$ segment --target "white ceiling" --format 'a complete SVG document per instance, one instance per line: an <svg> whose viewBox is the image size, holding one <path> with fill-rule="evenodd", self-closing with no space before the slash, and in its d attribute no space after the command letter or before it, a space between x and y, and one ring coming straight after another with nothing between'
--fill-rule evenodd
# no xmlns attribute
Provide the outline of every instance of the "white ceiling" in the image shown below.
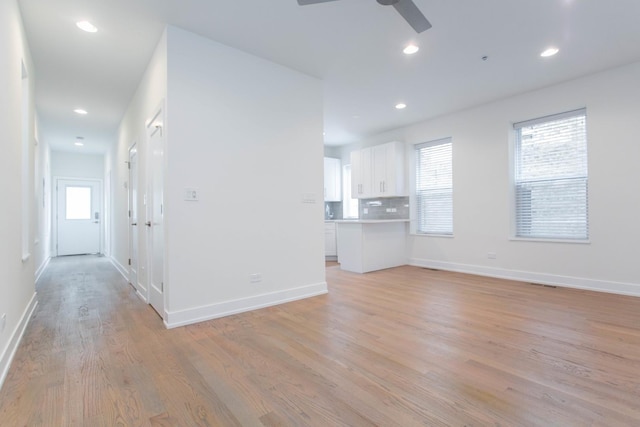
<svg viewBox="0 0 640 427"><path fill-rule="evenodd" d="M379 6L375 0L344 0L300 7L294 0L18 0L36 68L36 101L41 120L41 129L54 149L78 149L72 145L76 135L85 137L85 152L103 152L115 139L118 125L135 90L165 24L174 25L325 80L325 139L327 146L350 143L376 133L606 69L640 60L640 0L414 0L434 27L417 35L392 7ZM88 19L100 29L96 34L84 33L75 27L75 21ZM411 40L422 48L414 56L406 56L400 51ZM540 58L539 53L551 44L561 49L553 58ZM71 111L79 106L90 112L81 118ZM409 106L404 110L395 110L394 105L402 101Z"/></svg>

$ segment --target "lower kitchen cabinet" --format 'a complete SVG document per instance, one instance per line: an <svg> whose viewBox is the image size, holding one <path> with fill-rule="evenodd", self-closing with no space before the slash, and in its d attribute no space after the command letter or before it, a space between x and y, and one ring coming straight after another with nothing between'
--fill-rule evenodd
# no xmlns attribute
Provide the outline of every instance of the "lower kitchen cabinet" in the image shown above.
<svg viewBox="0 0 640 427"><path fill-rule="evenodd" d="M336 226L334 222L325 222L325 255L326 259L333 260L337 260L337 247L336 230Z"/></svg>
<svg viewBox="0 0 640 427"><path fill-rule="evenodd" d="M341 269L358 273L364 273L408 264L406 253L406 240L408 220L396 220L342 221L338 220L337 225L337 235L340 252L338 261Z"/></svg>

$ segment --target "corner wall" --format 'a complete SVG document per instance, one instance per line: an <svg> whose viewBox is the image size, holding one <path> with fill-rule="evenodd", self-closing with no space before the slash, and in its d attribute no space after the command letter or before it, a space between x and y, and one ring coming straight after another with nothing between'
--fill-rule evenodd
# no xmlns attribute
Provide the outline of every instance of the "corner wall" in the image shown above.
<svg viewBox="0 0 640 427"><path fill-rule="evenodd" d="M22 24L20 13L15 0L0 1L0 85L2 92L0 98L0 141L2 152L0 159L0 194L5 202L0 210L0 316L6 315L6 323L3 329L0 322L0 387L4 381L14 354L31 315L36 305L34 278L34 215L35 209L33 184L34 170L35 118L34 87L35 74ZM22 171L22 61L29 76L30 86L27 112L28 116L29 178L28 195L30 203L29 212L22 212ZM21 229L23 220L27 221L30 228L28 253L32 256L22 261L22 240Z"/></svg>
<svg viewBox="0 0 640 427"><path fill-rule="evenodd" d="M128 194L129 171L127 167L130 147L135 143L138 148L139 170L139 224L146 222L144 200L146 192L146 156L147 146L145 125L160 104L166 97L166 30L161 37L138 87L120 124L117 137L117 143L106 156L105 179L110 181L104 186L110 190L110 234L107 240L110 253L110 259L123 275L128 278L129 239ZM146 227L137 227L139 234L138 239L139 244L138 252L140 263L138 278L141 283L146 282Z"/></svg>
<svg viewBox="0 0 640 427"><path fill-rule="evenodd" d="M323 117L322 84L319 80L174 27L168 27L168 70L166 175L165 198L166 250L165 299L166 321L169 327L177 326L296 299L325 293L323 201ZM184 188L198 188L199 202L184 201ZM316 203L303 203L303 194L312 194ZM261 275L260 283L250 283L251 274Z"/></svg>
<svg viewBox="0 0 640 427"><path fill-rule="evenodd" d="M36 125L36 143L34 165L34 169L35 175L34 179L35 209L34 214L35 220L34 259L35 277L37 281L44 271L50 260L52 247L51 243L52 233L52 193L51 166L51 151L49 145L40 128Z"/></svg>

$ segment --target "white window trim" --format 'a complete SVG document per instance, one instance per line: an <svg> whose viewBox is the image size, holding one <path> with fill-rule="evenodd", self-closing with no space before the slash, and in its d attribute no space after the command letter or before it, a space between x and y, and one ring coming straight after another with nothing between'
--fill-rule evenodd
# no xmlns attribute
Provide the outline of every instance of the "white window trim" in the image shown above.
<svg viewBox="0 0 640 427"><path fill-rule="evenodd" d="M346 164L342 166L342 174L343 178L342 182L343 202L342 200L343 212L343 219L359 219L359 201L355 212L351 212L351 209L348 208L351 199L354 199L351 196L351 182L352 178L351 171L351 164ZM347 186L347 181L345 178L347 174L347 168L349 171L349 182Z"/></svg>

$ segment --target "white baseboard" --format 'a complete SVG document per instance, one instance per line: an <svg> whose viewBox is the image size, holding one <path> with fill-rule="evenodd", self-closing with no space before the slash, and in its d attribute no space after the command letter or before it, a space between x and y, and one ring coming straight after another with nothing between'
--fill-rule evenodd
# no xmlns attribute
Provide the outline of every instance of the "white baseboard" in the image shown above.
<svg viewBox="0 0 640 427"><path fill-rule="evenodd" d="M136 295L144 302L148 304L149 302L144 294L140 292L140 291L136 289Z"/></svg>
<svg viewBox="0 0 640 427"><path fill-rule="evenodd" d="M121 264L114 258L111 256L109 256L109 260L125 279L128 283L129 281L128 272L128 268L125 267Z"/></svg>
<svg viewBox="0 0 640 427"><path fill-rule="evenodd" d="M457 272L472 274L483 276L563 287L634 296L640 297L640 284L627 283L599 280L586 278L530 272L456 263L433 260L412 258L409 263L414 266Z"/></svg>
<svg viewBox="0 0 640 427"><path fill-rule="evenodd" d="M35 273L35 282L37 283L41 277L49 263L52 257L48 256L38 268Z"/></svg>
<svg viewBox="0 0 640 427"><path fill-rule="evenodd" d="M316 296L328 293L326 281L318 284L309 285L277 292L253 296L246 298L218 303L175 312L169 312L165 311L165 318L164 323L169 329L205 321L226 316L254 310Z"/></svg>
<svg viewBox="0 0 640 427"><path fill-rule="evenodd" d="M0 389L2 388L12 362L19 345L33 313L38 303L36 298L37 294L35 291L29 303L25 309L21 318L12 335L6 348L0 357Z"/></svg>

